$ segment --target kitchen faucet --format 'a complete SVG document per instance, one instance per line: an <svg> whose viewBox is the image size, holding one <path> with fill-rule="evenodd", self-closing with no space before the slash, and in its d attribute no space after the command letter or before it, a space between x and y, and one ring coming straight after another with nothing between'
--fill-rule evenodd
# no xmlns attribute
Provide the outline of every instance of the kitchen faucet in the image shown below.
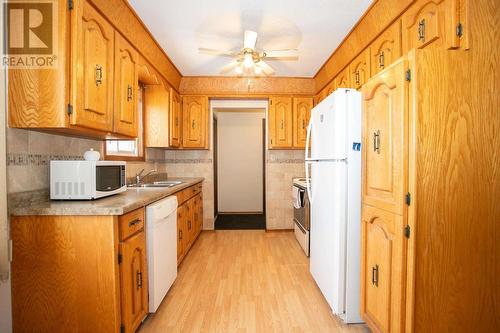
<svg viewBox="0 0 500 333"><path fill-rule="evenodd" d="M149 175L150 175L157 172L156 168L151 170L143 176L142 175L145 170L145 169L140 170L142 171L137 172L135 177L136 179L136 185L139 186L142 180Z"/></svg>

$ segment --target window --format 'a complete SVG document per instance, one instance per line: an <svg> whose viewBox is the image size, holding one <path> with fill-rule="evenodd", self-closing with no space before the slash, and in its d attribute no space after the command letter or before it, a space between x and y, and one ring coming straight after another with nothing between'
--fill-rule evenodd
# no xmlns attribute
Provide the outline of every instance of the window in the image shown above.
<svg viewBox="0 0 500 333"><path fill-rule="evenodd" d="M104 149L105 155L105 159L110 160L144 160L143 127L143 87L139 84L138 97L138 138L129 140L125 139L109 139L105 141Z"/></svg>

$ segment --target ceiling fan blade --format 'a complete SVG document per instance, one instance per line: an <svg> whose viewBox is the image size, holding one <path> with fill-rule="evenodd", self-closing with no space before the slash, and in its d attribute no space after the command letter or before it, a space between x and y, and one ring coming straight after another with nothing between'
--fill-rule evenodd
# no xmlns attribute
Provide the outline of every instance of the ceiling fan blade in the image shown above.
<svg viewBox="0 0 500 333"><path fill-rule="evenodd" d="M235 60L226 65L221 68L220 72L221 74L225 74L231 71L239 65L241 63Z"/></svg>
<svg viewBox="0 0 500 333"><path fill-rule="evenodd" d="M274 70L272 67L262 60L255 65L258 66L261 68L265 75L270 75L274 74L275 71Z"/></svg>
<svg viewBox="0 0 500 333"><path fill-rule="evenodd" d="M297 49L289 49L287 50L277 50L265 51L266 59L287 60L298 60L299 56L299 53Z"/></svg>
<svg viewBox="0 0 500 333"><path fill-rule="evenodd" d="M232 57L236 57L238 54L237 52L229 51L225 51L207 48L198 48L199 53L211 55L220 56Z"/></svg>
<svg viewBox="0 0 500 333"><path fill-rule="evenodd" d="M256 43L257 39L257 32L251 31L249 30L245 30L244 35L244 48L246 48L254 50L255 48Z"/></svg>

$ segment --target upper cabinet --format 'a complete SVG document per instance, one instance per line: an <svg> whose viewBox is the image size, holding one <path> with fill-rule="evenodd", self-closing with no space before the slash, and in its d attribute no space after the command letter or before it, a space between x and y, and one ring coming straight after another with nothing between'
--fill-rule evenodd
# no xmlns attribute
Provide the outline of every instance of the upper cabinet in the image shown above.
<svg viewBox="0 0 500 333"><path fill-rule="evenodd" d="M459 47L459 37L457 32L459 21L459 0L419 0L410 7L402 16L402 38L403 52L405 53L414 48L419 49L426 47L430 45L446 49L450 49Z"/></svg>
<svg viewBox="0 0 500 333"><path fill-rule="evenodd" d="M57 44L57 62L54 68L40 69L22 69L8 68L9 123L9 127L41 129L74 135L97 138L114 137L136 137L138 129L137 94L138 85L137 70L138 53L88 1L73 1L73 9L68 13L66 1L61 1L58 7Z"/></svg>
<svg viewBox="0 0 500 333"><path fill-rule="evenodd" d="M181 98L179 94L172 88L170 88L170 113L169 118L170 122L169 143L170 147L181 147L182 131L182 107Z"/></svg>
<svg viewBox="0 0 500 333"><path fill-rule="evenodd" d="M335 82L333 91L332 90L329 94L334 91L339 88L351 88L351 82L349 72L349 67L346 67L345 69L340 72L337 76L334 81Z"/></svg>
<svg viewBox="0 0 500 333"><path fill-rule="evenodd" d="M268 121L269 135L269 148L291 148L293 136L292 131L293 126L292 123L292 97L271 97L269 101Z"/></svg>
<svg viewBox="0 0 500 333"><path fill-rule="evenodd" d="M109 132L113 131L113 103L114 73L114 31L111 25L91 6L86 1L83 5L82 15L78 18L77 27L77 40L80 46L76 50L76 65L73 69L78 89L73 90L74 110L70 117L71 124Z"/></svg>
<svg viewBox="0 0 500 333"><path fill-rule="evenodd" d="M144 92L144 118L145 122L144 131L145 146L148 147L162 148L169 147L169 107L170 101L169 94L169 90L163 83L155 85L146 85Z"/></svg>
<svg viewBox="0 0 500 333"><path fill-rule="evenodd" d="M396 60L401 57L401 21L397 20L376 39L370 46L371 66L371 75L375 75L391 64Z"/></svg>
<svg viewBox="0 0 500 333"><path fill-rule="evenodd" d="M182 145L185 148L197 148L208 149L208 96L183 96L182 103L182 120L183 118Z"/></svg>
<svg viewBox="0 0 500 333"><path fill-rule="evenodd" d="M306 144L306 140L307 128L309 122L311 111L313 107L313 102L312 98L306 97L304 98L293 98L293 147L298 148L304 148Z"/></svg>
<svg viewBox="0 0 500 333"><path fill-rule="evenodd" d="M138 53L120 34L116 33L115 36L115 97L114 120L114 132L132 137L136 137L138 132L138 117L137 104L138 82L137 67Z"/></svg>
<svg viewBox="0 0 500 333"><path fill-rule="evenodd" d="M349 66L349 70L350 74L352 87L356 89L360 89L363 84L366 83L371 76L370 73L370 50L371 49L367 48L356 58L353 60Z"/></svg>

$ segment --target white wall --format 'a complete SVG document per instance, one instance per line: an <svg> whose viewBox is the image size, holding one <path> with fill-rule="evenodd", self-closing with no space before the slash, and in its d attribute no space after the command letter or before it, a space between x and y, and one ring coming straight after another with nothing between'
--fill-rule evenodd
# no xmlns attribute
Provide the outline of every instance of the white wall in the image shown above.
<svg viewBox="0 0 500 333"><path fill-rule="evenodd" d="M217 112L218 136L218 212L263 212L263 125L262 121L265 117L265 110L257 110L229 111Z"/></svg>

